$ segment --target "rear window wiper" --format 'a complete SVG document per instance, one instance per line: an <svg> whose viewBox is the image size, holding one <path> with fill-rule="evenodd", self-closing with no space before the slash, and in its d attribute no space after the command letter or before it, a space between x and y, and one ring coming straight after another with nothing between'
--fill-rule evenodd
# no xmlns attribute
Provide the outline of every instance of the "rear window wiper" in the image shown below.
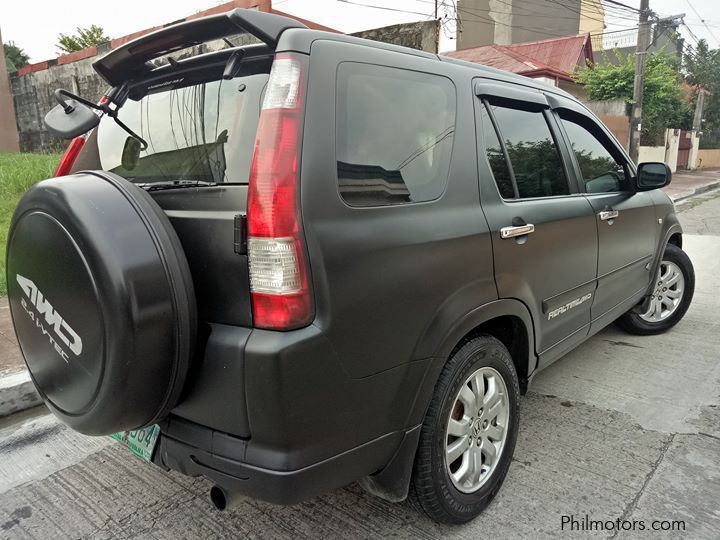
<svg viewBox="0 0 720 540"><path fill-rule="evenodd" d="M143 183L137 183L136 185L148 191L171 189L186 188L206 186L217 186L216 182L203 181L199 180L171 180L166 181Z"/></svg>

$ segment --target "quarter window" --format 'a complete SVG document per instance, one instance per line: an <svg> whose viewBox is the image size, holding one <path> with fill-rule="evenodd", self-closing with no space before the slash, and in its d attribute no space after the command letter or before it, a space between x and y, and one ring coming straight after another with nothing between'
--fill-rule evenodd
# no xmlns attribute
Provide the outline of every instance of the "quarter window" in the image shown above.
<svg viewBox="0 0 720 540"><path fill-rule="evenodd" d="M336 155L339 190L343 199L351 206L380 206L436 200L444 191L447 181L454 135L456 102L454 86L450 80L440 76L374 65L346 62L339 65L337 78L336 139Z"/></svg>
<svg viewBox="0 0 720 540"><path fill-rule="evenodd" d="M628 174L622 160L613 156L607 147L610 142L603 143L599 138L583 125L584 121L567 114L563 113L560 118L580 169L586 192L593 193L624 191L629 190L629 183Z"/></svg>
<svg viewBox="0 0 720 540"><path fill-rule="evenodd" d="M513 182L501 144L496 131L493 126L487 108L483 107L481 114L481 122L486 155L496 183L501 196L506 199L512 199L515 195L513 186Z"/></svg>
<svg viewBox="0 0 720 540"><path fill-rule="evenodd" d="M513 178L520 198L528 198L569 195L569 187L562 160L543 112L512 108L486 103L494 118L510 162ZM498 161L498 155L491 143L487 153L501 194L504 198L509 192L505 174L499 165L492 166L493 161ZM485 140L488 140L487 130L493 129L489 122L484 122L483 127L486 133Z"/></svg>

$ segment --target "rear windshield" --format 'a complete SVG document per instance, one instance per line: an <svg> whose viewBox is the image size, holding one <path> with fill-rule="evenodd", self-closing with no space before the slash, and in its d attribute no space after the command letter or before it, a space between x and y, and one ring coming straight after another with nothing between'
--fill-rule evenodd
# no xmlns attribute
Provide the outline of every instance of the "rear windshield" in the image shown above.
<svg viewBox="0 0 720 540"><path fill-rule="evenodd" d="M128 100L119 111L118 118L147 142L147 149L139 151L137 141L131 137L110 118L103 118L95 134L99 164L99 168L110 171L136 183L148 183L178 181L224 183L247 183L263 94L269 75L262 73L226 80L215 81L147 95L138 101Z"/></svg>

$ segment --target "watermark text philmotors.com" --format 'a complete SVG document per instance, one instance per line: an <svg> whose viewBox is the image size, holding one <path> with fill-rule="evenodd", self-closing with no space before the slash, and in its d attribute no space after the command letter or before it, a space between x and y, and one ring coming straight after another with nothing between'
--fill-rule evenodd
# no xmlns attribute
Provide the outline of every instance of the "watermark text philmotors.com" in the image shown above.
<svg viewBox="0 0 720 540"><path fill-rule="evenodd" d="M664 520L660 519L652 520L625 520L620 518L612 519L594 519L587 515L561 515L561 531L592 531L607 532L630 531L686 531L686 524L684 520Z"/></svg>

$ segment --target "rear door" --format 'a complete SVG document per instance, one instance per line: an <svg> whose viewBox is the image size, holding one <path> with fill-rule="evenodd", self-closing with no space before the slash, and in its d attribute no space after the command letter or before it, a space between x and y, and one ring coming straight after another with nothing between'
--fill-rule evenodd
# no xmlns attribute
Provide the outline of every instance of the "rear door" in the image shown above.
<svg viewBox="0 0 720 540"><path fill-rule="evenodd" d="M557 127L545 97L541 92L509 85L476 81L476 122L478 131L481 201L492 235L496 283L500 297L520 299L529 307L535 321L540 367L555 359L584 339L589 329L591 300L596 286L597 252L597 234L593 209L570 181L567 150L557 143Z"/></svg>
<svg viewBox="0 0 720 540"><path fill-rule="evenodd" d="M579 110L569 109L578 105L570 103L567 108L556 108L557 118L572 153L573 167L578 178L581 190L594 210L598 233L598 286L591 310L594 327L602 327L634 305L643 295L649 286L650 278L649 270L656 244L657 225L651 196L646 192L634 192L631 179L634 169L619 148L599 123Z"/></svg>

